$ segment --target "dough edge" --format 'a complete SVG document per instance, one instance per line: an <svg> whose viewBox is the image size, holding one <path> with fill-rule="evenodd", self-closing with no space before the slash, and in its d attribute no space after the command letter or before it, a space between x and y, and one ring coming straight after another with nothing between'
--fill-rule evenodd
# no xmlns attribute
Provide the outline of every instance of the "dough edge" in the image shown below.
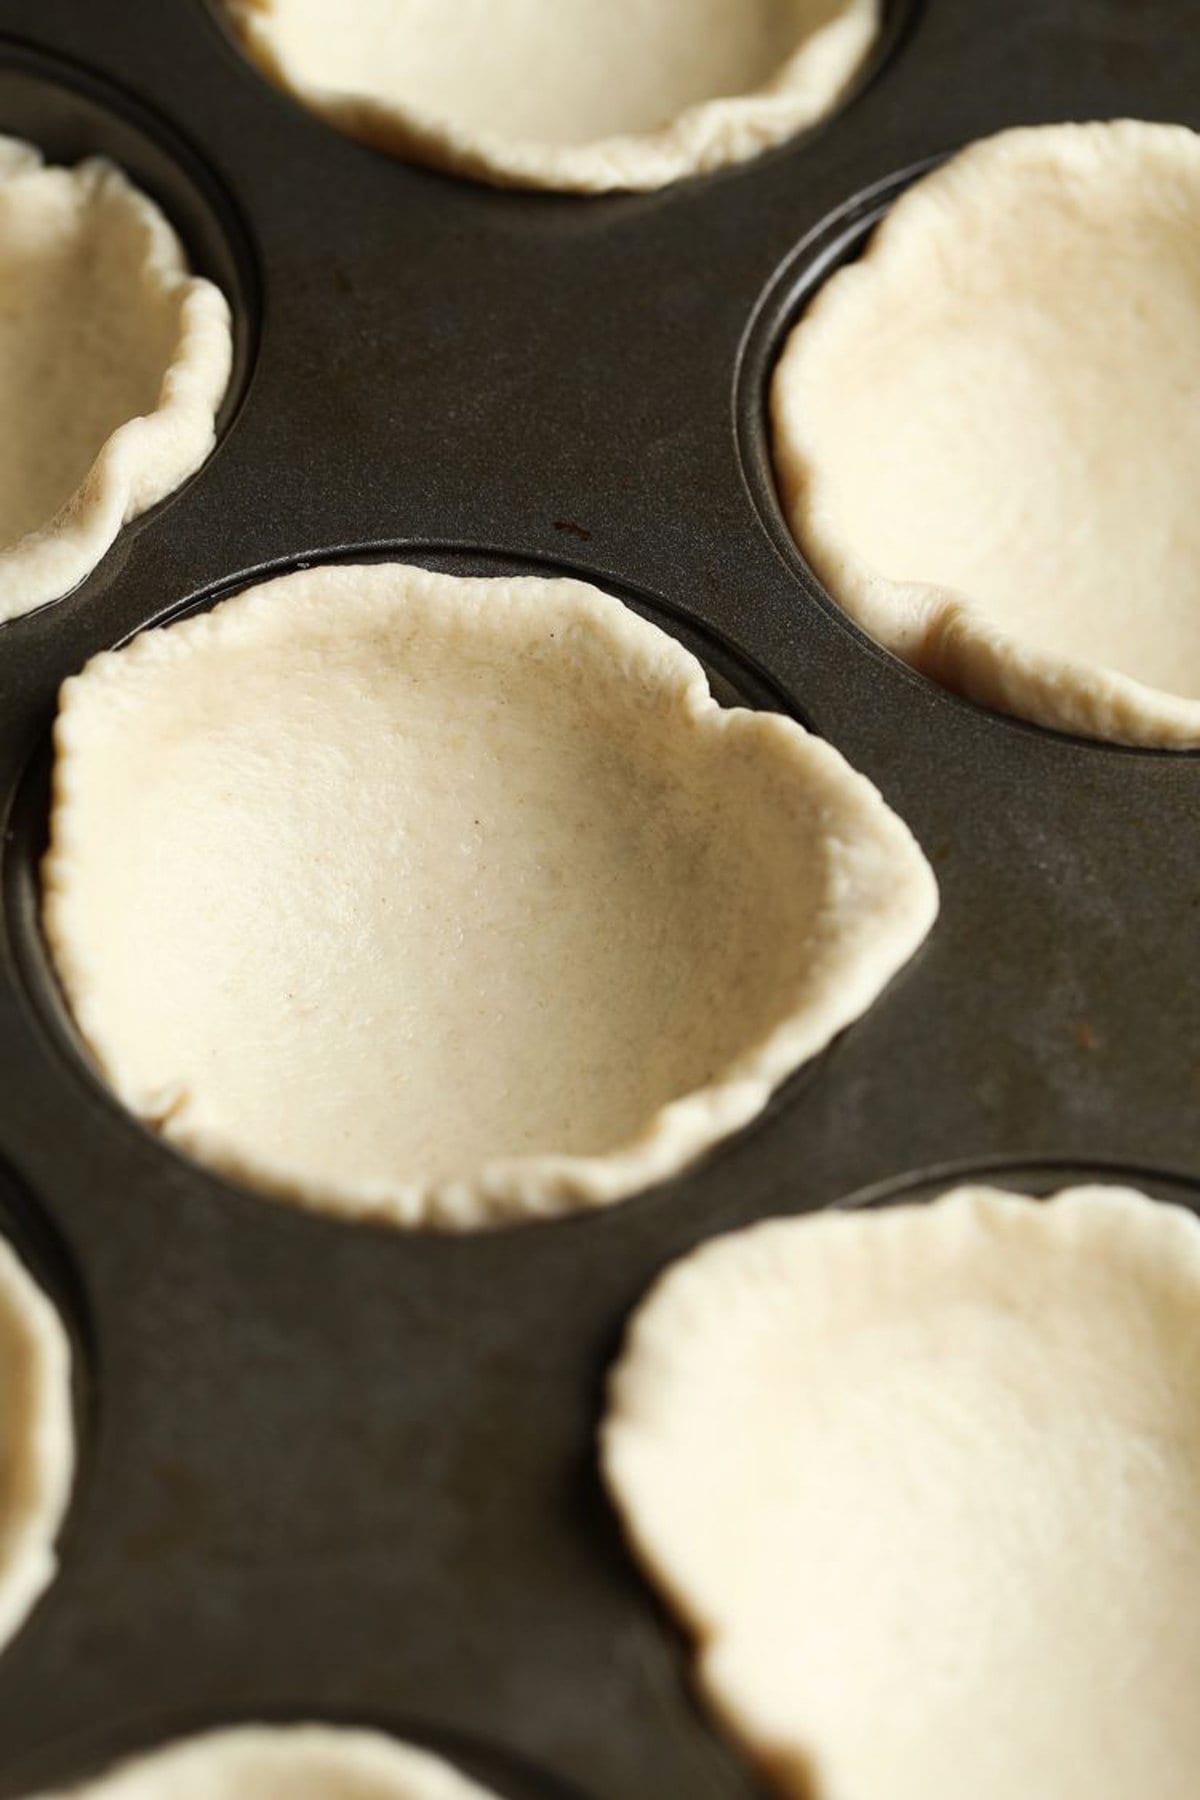
<svg viewBox="0 0 1200 1800"><path fill-rule="evenodd" d="M270 0L224 0L224 10L238 42L258 68L335 128L385 153L494 185L583 193L647 191L749 159L828 117L851 89L879 38L883 13L882 0L842 0L842 11L802 42L771 80L754 92L698 102L658 130L618 135L578 145L549 145L459 126L446 118L405 105L313 86L293 64L271 25Z"/></svg>
<svg viewBox="0 0 1200 1800"><path fill-rule="evenodd" d="M0 1305L16 1318L29 1347L32 1367L31 1413L18 1424L25 1437L14 1446L14 1464L22 1469L25 1503L8 1525L5 1535L11 1538L11 1551L0 1566L0 1652L14 1637L58 1571L55 1540L68 1507L75 1469L75 1438L71 1383L72 1356L67 1332L55 1306L5 1239L0 1237Z"/></svg>
<svg viewBox="0 0 1200 1800"><path fill-rule="evenodd" d="M94 155L71 167L47 162L38 148L20 139L0 136L0 181L37 180L42 174L65 176L86 191L104 186L117 194L142 227L147 248L139 278L145 283L183 293L177 347L163 378L155 411L125 420L103 443L81 485L52 519L0 552L0 623L65 596L96 568L124 526L172 493L205 462L215 443L215 419L231 378L233 348L230 306L221 291L206 278L190 274L178 236L158 207L110 160Z"/></svg>
<svg viewBox="0 0 1200 1800"><path fill-rule="evenodd" d="M251 1724L221 1727L176 1740L120 1760L101 1773L75 1785L34 1796L30 1800L104 1800L110 1793L117 1800L153 1800L167 1792L171 1776L238 1779L236 1764L242 1756L273 1752L334 1756L345 1774L357 1779L396 1782L395 1793L407 1800L492 1800L489 1794L438 1756L374 1729L310 1724L275 1726Z"/></svg>
<svg viewBox="0 0 1200 1800"><path fill-rule="evenodd" d="M486 1164L469 1178L406 1182L385 1189L303 1185L281 1177L217 1135L192 1126L185 1093L159 1123L166 1139L203 1164L255 1189L344 1217L459 1231L548 1217L621 1199L671 1177L759 1114L778 1085L868 1009L929 933L939 906L932 870L908 828L866 777L853 770L836 750L782 715L721 706L711 695L702 666L678 641L608 594L573 578L448 576L403 563L318 565L251 586L209 612L145 632L120 651L103 652L63 684L56 726L50 845L42 865L43 931L77 1026L110 1089L138 1118L157 1118L150 1097L124 1076L120 1051L91 1013L89 970L59 929L59 895L73 879L71 772L76 755L86 755L86 730L78 730L74 701L84 676L93 698L101 687L119 708L124 667L185 657L193 639L239 638L244 623L278 619L280 602L322 616L330 596L385 617L411 592L442 597L470 614L513 602L541 604L555 621L583 622L628 670L647 669L669 694L681 731L746 734L762 756L791 765L797 780L821 793L829 813L826 842L848 840L856 854L857 885L849 907L824 909L820 954L826 964L819 993L805 1010L784 1018L765 1039L747 1048L712 1084L660 1107L636 1137L604 1154L507 1157Z"/></svg>

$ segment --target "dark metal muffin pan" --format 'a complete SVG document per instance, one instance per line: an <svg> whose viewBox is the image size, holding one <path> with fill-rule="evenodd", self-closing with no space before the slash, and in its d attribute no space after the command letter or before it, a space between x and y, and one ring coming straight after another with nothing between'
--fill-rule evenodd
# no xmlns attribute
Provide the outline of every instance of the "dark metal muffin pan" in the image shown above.
<svg viewBox="0 0 1200 1800"><path fill-rule="evenodd" d="M782 531L765 459L762 382L781 335L816 278L853 249L904 173L1008 123L1127 114L1200 124L1200 21L1191 0L923 0L899 9L875 74L834 121L755 163L654 195L591 200L493 191L405 165L345 139L260 79L199 0L0 0L0 124L65 159L104 150L160 200L238 315L239 365L216 454L180 492L134 525L72 596L0 630L0 775L8 809L0 977L0 1199L5 1224L64 1308L78 1348L81 1468L58 1579L0 1661L0 1796L82 1776L112 1755L222 1721L316 1717L378 1724L445 1750L512 1800L738 1800L755 1787L690 1698L685 1646L626 1556L595 1472L593 1432L624 1319L660 1266L707 1235L776 1212L933 1190L966 1172L1043 1190L1087 1174L1128 1178L1192 1206L1200 1163L1200 994L1193 942L1200 915L1200 761L1081 743L981 711L928 684L865 639L823 595ZM48 729L61 678L139 628L301 560L390 553L468 571L527 567L578 572L634 602L697 648L728 694L794 711L876 781L936 864L944 909L930 942L867 1017L779 1095L764 1117L682 1178L595 1216L462 1241L341 1225L242 1192L166 1150L106 1096L77 1047L37 937L36 864L45 833Z"/></svg>

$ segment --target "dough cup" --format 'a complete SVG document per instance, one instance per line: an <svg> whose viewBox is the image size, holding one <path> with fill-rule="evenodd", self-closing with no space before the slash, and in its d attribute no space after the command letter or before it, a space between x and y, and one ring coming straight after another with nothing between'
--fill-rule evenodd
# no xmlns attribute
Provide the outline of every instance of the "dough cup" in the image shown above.
<svg viewBox="0 0 1200 1800"><path fill-rule="evenodd" d="M455 578L401 565L325 567L279 578L95 660L62 690L49 850L43 868L45 933L74 1016L101 1071L123 1102L186 1152L253 1186L347 1215L462 1229L599 1205L666 1179L761 1112L774 1088L868 1007L933 924L937 890L924 856L874 788L831 748L783 716L718 706L694 657L619 601L573 580Z"/></svg>
<svg viewBox="0 0 1200 1800"><path fill-rule="evenodd" d="M698 1685L724 1725L784 1796L888 1796L890 1800L998 1800L1050 1792L1059 1800L1123 1800L1134 1793L1184 1800L1194 1792L1200 1733L1193 1697L1199 1663L1200 1521L1200 1225L1193 1213L1122 1187L1081 1186L1041 1202L973 1185L922 1203L773 1219L707 1242L662 1274L634 1315L611 1379L600 1448L607 1483L640 1563L694 1636Z"/></svg>
<svg viewBox="0 0 1200 1800"><path fill-rule="evenodd" d="M793 539L831 595L872 638L927 676L979 703L1064 732L1126 744L1179 749L1200 747L1200 532L1190 484L1200 441L1191 400L1200 353L1200 137L1184 127L1121 121L1014 129L971 145L902 192L857 259L834 272L793 327L770 381L772 456L778 496Z"/></svg>
<svg viewBox="0 0 1200 1800"><path fill-rule="evenodd" d="M8 620L69 592L97 565L124 525L172 492L203 463L214 443L216 414L229 380L233 351L229 307L215 285L189 273L179 240L159 210L106 159L92 158L71 169L46 165L36 148L13 138L0 138L0 267L5 299L0 314L0 380L7 398L6 459L0 461L0 620Z"/></svg>
<svg viewBox="0 0 1200 1800"><path fill-rule="evenodd" d="M835 108L862 67L880 31L883 0L691 0L641 0L631 8L609 0L557 0L543 8L491 0L484 7L404 5L392 0L359 0L345 12L330 0L222 0L223 8L247 54L281 85L339 129L393 154L501 185L591 192L652 189L750 157L812 125Z"/></svg>

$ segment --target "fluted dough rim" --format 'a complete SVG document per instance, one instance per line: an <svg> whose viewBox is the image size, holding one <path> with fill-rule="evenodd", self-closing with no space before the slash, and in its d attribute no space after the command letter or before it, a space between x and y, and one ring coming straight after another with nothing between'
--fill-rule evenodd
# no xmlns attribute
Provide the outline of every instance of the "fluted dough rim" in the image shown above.
<svg viewBox="0 0 1200 1800"><path fill-rule="evenodd" d="M104 1077L124 1104L188 1154L247 1185L346 1216L449 1229L473 1228L600 1206L663 1181L757 1116L779 1084L865 1011L925 938L937 913L937 888L931 869L913 837L867 778L851 769L836 750L782 715L721 706L712 696L701 664L679 642L606 593L571 579L456 577L401 564L323 565L269 580L176 625L147 631L120 651L102 653L63 686L55 732L56 753L50 846L42 866L43 928L73 1015ZM367 1187L348 1180L333 1187L264 1165L246 1146L193 1118L193 1095L180 1088L164 1115L161 1084L151 1092L93 1002L98 983L96 952L84 949L71 919L71 886L76 883L75 770L85 756L97 704L120 711L127 673L185 660L194 642L210 648L260 629L294 631L306 612L320 619L335 607L340 629L391 616L408 598L431 601L457 626L511 612L514 630L553 625L561 642L574 628L573 652L600 659L652 694L656 713L684 735L707 736L786 772L813 800L828 861L819 916L807 924L814 981L803 1010L788 1015L699 1088L656 1109L633 1138L603 1153L513 1155L483 1164L470 1179L415 1179Z"/></svg>
<svg viewBox="0 0 1200 1800"><path fill-rule="evenodd" d="M1086 167L1102 143L1179 145L1200 163L1200 137L1186 126L1121 119L1111 121L1015 127L974 142L914 181L893 203L858 260L831 277L790 332L770 380L771 459L780 503L791 536L835 601L871 638L919 672L978 704L1057 731L1124 746L1176 750L1200 748L1200 700L1177 695L1113 668L1039 647L993 621L969 594L932 583L891 579L858 554L839 518L815 448L803 435L803 389L820 358L820 343L835 321L838 327L864 303L860 276L878 277L920 257L925 220L934 225L961 185L987 180L1031 148L1053 142L1068 172Z"/></svg>
<svg viewBox="0 0 1200 1800"><path fill-rule="evenodd" d="M496 185L584 193L651 190L748 159L817 123L836 107L861 70L879 35L883 0L843 0L839 14L804 40L771 79L753 92L696 103L658 130L616 135L577 145L553 145L458 125L451 119L407 104L316 86L300 69L272 28L270 0L221 0L237 38L249 57L271 78L339 130L389 154Z"/></svg>
<svg viewBox="0 0 1200 1800"><path fill-rule="evenodd" d="M39 182L69 180L86 200L116 198L138 226L145 246L138 278L149 291L180 296L179 329L173 356L163 375L154 410L122 422L102 444L81 484L54 516L0 551L0 623L69 594L98 564L125 525L170 495L205 462L215 443L217 412L227 389L232 366L232 328L229 304L213 282L189 272L181 243L160 209L109 160L92 156L69 169L47 163L37 148L12 137L0 137L0 184L26 183L35 208Z"/></svg>

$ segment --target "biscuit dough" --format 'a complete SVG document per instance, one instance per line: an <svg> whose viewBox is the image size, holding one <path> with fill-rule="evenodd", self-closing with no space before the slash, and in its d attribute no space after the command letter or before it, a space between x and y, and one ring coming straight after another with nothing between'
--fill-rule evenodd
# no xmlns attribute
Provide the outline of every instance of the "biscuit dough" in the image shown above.
<svg viewBox="0 0 1200 1800"><path fill-rule="evenodd" d="M228 305L212 283L189 274L179 242L162 214L115 166L97 158L70 168L45 166L37 149L12 138L0 138L0 416L0 620L10 619L71 590L98 564L123 525L169 494L204 461L214 442L215 416L229 379L232 340Z"/></svg>
<svg viewBox="0 0 1200 1800"><path fill-rule="evenodd" d="M373 1731L312 1725L294 1726L244 1726L212 1731L122 1763L109 1773L42 1800L492 1800L487 1791L462 1776L441 1759Z"/></svg>
<svg viewBox="0 0 1200 1800"><path fill-rule="evenodd" d="M74 1437L68 1340L58 1314L6 1242L0 1239L0 1647L10 1640L57 1571L54 1542L68 1502L74 1466Z"/></svg>
<svg viewBox="0 0 1200 1800"><path fill-rule="evenodd" d="M665 1178L760 1111L774 1087L866 1009L927 933L937 908L934 878L906 828L834 750L782 716L718 706L694 657L621 603L576 581L458 578L394 564L324 567L280 578L96 660L62 688L50 846L43 868L45 933L81 1033L118 1096L184 1150L238 1178L311 1205L408 1224L471 1227L609 1201Z"/></svg>
<svg viewBox="0 0 1200 1800"><path fill-rule="evenodd" d="M498 183L587 191L652 188L750 156L814 123L833 109L867 56L880 28L881 0L567 0L350 0L223 0L244 48L271 76L342 130L398 155Z"/></svg>
<svg viewBox="0 0 1200 1800"><path fill-rule="evenodd" d="M868 632L916 668L975 699L1046 725L1118 742L1179 747L1200 745L1200 513L1193 491L1200 436L1200 137L1183 126L1125 122L1016 129L973 145L905 191L858 260L832 276L793 331L773 379L771 404L778 489L795 538L829 591Z"/></svg>
<svg viewBox="0 0 1200 1800"><path fill-rule="evenodd" d="M722 1720L783 1794L817 1800L1010 1800L1018 1794L1065 1800L1193 1800L1200 1749L1200 1224L1191 1213L1120 1188L1077 1188L1042 1204L984 1188L963 1188L933 1203L776 1220L706 1244L666 1273L637 1313L612 1379L602 1447L606 1476L639 1558L696 1637L700 1685Z"/></svg>

